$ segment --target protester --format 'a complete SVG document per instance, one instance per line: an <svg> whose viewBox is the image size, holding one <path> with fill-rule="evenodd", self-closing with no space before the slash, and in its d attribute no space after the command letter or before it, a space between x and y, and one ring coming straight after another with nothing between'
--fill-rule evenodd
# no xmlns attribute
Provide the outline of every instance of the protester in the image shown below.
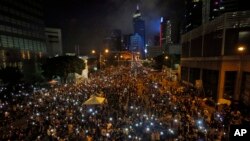
<svg viewBox="0 0 250 141"><path fill-rule="evenodd" d="M191 91L186 87L182 85L173 84L164 73L158 72L152 72L148 69L144 68L132 70L128 67L111 67L99 72L91 74L89 80L74 84L59 85L49 89L33 87L33 92L22 89L16 93L11 93L12 97L11 101L0 101L0 118L2 122L0 124L0 140L56 140L60 141L79 140L85 140L89 141L96 140L100 141L109 140L150 140L154 141L179 139L180 140L219 140L228 136L228 121L231 120L231 124L237 124L241 123L242 116L239 111L228 112L228 106L225 106L222 110L210 111L199 97L195 96L195 91ZM85 105L83 104L92 94L107 98L107 103L96 105ZM225 118L232 117L229 119Z"/></svg>

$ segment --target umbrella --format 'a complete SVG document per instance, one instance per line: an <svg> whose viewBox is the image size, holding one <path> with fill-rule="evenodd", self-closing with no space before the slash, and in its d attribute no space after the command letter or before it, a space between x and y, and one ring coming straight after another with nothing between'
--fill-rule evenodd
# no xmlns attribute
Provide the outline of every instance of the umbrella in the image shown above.
<svg viewBox="0 0 250 141"><path fill-rule="evenodd" d="M103 104L106 100L105 98L96 96L94 95L92 95L92 96L82 104L87 105L99 105Z"/></svg>

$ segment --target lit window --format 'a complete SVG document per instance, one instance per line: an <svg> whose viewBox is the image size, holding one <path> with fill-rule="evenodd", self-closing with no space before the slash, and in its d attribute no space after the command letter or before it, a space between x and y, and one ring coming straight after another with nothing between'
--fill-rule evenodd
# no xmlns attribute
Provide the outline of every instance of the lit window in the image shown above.
<svg viewBox="0 0 250 141"><path fill-rule="evenodd" d="M13 46L13 37L9 36L7 36L8 42L8 47L13 48L14 44Z"/></svg>
<svg viewBox="0 0 250 141"><path fill-rule="evenodd" d="M19 48L18 38L14 37L14 46L15 48Z"/></svg>
<svg viewBox="0 0 250 141"><path fill-rule="evenodd" d="M219 8L222 10L225 8L223 6Z"/></svg>

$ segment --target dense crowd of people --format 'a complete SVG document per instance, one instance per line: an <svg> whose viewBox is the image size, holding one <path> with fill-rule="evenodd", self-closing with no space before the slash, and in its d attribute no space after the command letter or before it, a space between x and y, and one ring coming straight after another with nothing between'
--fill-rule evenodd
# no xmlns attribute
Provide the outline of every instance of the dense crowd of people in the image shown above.
<svg viewBox="0 0 250 141"><path fill-rule="evenodd" d="M89 79L78 83L59 85L48 88L37 88L32 86L33 91L28 91L21 89L12 94L12 101L0 101L0 140L29 140L44 141L48 140L59 141L64 141L75 140L84 141L127 140L131 140L135 141L140 140L149 140L153 141L168 140L205 140L210 141L228 140L228 135L231 124L240 124L243 122L249 125L249 116L243 115L238 109L225 105L213 107L207 106L204 100L196 95L196 91L191 91L177 83L171 82L166 74L162 72L153 72L148 69L144 68L136 70L132 70L128 67L112 67L89 75ZM96 105L85 105L84 102L93 95L97 95L106 99L105 103ZM0 92L4 90L6 88L1 88Z"/></svg>

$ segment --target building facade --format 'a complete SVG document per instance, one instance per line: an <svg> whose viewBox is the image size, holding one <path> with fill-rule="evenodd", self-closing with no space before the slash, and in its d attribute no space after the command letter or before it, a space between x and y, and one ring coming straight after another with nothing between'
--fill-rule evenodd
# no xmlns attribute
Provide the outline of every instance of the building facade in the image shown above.
<svg viewBox="0 0 250 141"><path fill-rule="evenodd" d="M47 28L49 27L45 28L46 42L47 51L47 55L48 57L52 57L59 56L63 54L62 47L62 38L61 29L55 28Z"/></svg>
<svg viewBox="0 0 250 141"><path fill-rule="evenodd" d="M183 32L185 33L201 25L202 21L202 0L186 0L185 3L184 19L184 23Z"/></svg>
<svg viewBox="0 0 250 141"><path fill-rule="evenodd" d="M135 52L139 52L141 55L141 52L144 52L143 41L142 37L137 33L135 34L130 37L130 43L131 41L130 46L130 51Z"/></svg>
<svg viewBox="0 0 250 141"><path fill-rule="evenodd" d="M172 26L173 20L170 20L166 18L161 18L160 33L160 47L161 47L163 52L161 52L167 56L168 56L168 60L167 67L174 69L176 69L178 68L173 66L177 66L174 64L178 64L179 66L180 58L180 53L181 53L180 49L180 45L178 39L179 34L177 28L179 28L178 26L178 22L176 21L174 22L175 26L174 27ZM177 33L173 34L171 34L175 32L177 32Z"/></svg>
<svg viewBox="0 0 250 141"><path fill-rule="evenodd" d="M161 55L164 54L164 51L162 47L158 46L148 46L147 49L147 58L149 58L150 59Z"/></svg>
<svg viewBox="0 0 250 141"><path fill-rule="evenodd" d="M145 22L142 18L142 16L138 5L137 4L137 9L133 16L133 21L134 35L138 34L141 38L142 46L140 46L139 53L140 51L141 58L145 58L145 51L144 53L145 45ZM131 44L132 48L134 47Z"/></svg>
<svg viewBox="0 0 250 141"><path fill-rule="evenodd" d="M212 20L217 17L224 13L228 12L241 11L245 11L250 9L248 5L246 0L202 0L202 22L203 24L211 20Z"/></svg>
<svg viewBox="0 0 250 141"><path fill-rule="evenodd" d="M122 50L126 51L130 50L131 44L130 37L131 39L132 34L125 34L124 36L123 34L122 43Z"/></svg>
<svg viewBox="0 0 250 141"><path fill-rule="evenodd" d="M205 95L213 97L215 99L225 98L231 100L244 101L245 104L250 102L250 49L250 11L239 11L237 12L232 12L226 13L203 25L187 33L182 35L182 39L181 43L182 45L181 68L181 79L186 82L195 85L196 80L202 80ZM244 47L243 51L238 50L239 47Z"/></svg>
<svg viewBox="0 0 250 141"><path fill-rule="evenodd" d="M9 66L18 67L23 71L37 68L36 67L36 61L42 58L46 54L45 35L44 33L43 6L42 0L35 0L37 1L29 0L1 0L0 3L0 66L3 67Z"/></svg>
<svg viewBox="0 0 250 141"><path fill-rule="evenodd" d="M172 40L172 30L171 21L166 18L161 17L163 18L161 18L160 31L160 47L162 47L165 52L166 50L166 53L169 53L169 46L173 43Z"/></svg>
<svg viewBox="0 0 250 141"><path fill-rule="evenodd" d="M201 26L199 25L204 24L227 12L243 11L250 10L250 8L248 5L246 0L186 0L185 3L185 9L184 22L183 33L185 33L195 28Z"/></svg>

